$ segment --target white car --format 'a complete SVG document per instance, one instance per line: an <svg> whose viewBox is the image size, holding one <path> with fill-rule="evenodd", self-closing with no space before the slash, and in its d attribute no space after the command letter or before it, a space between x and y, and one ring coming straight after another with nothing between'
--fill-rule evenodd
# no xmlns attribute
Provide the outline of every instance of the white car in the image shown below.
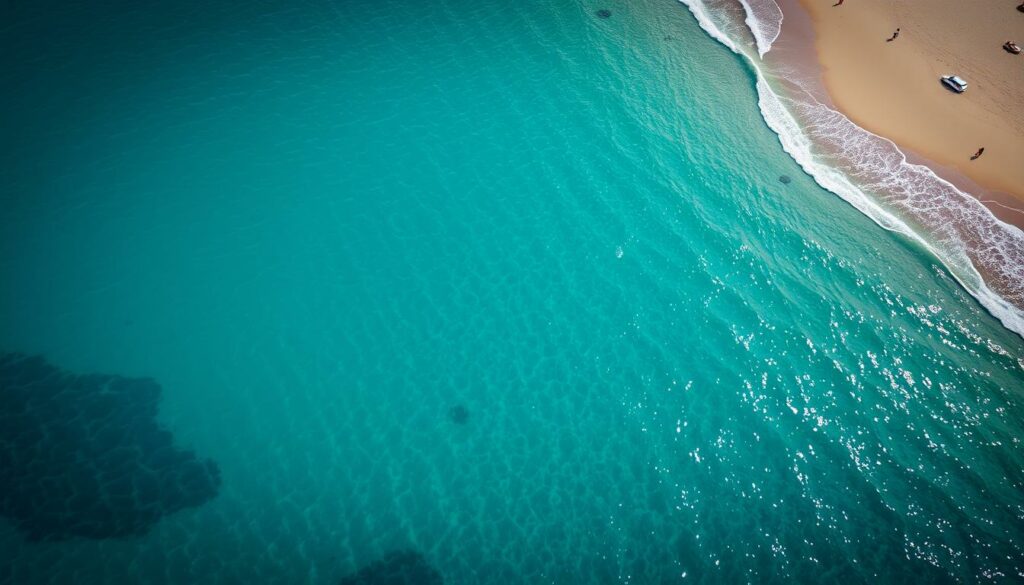
<svg viewBox="0 0 1024 585"><path fill-rule="evenodd" d="M957 93L962 93L966 90L968 86L967 82L958 76L954 75L946 75L941 77L941 81L947 86Z"/></svg>

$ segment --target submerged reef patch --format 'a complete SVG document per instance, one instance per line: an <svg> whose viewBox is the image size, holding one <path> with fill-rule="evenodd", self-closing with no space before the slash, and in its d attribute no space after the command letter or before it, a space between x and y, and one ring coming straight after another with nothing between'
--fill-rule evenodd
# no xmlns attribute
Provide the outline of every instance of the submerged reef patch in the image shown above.
<svg viewBox="0 0 1024 585"><path fill-rule="evenodd" d="M428 563L426 559L418 552L410 550L404 550L391 553L341 580L340 585L443 585L444 581L440 573Z"/></svg>
<svg viewBox="0 0 1024 585"><path fill-rule="evenodd" d="M455 405L449 411L449 416L452 422L459 425L463 425L469 422L470 412L464 405Z"/></svg>
<svg viewBox="0 0 1024 585"><path fill-rule="evenodd" d="M8 518L29 541L62 540L77 537L100 539L143 535L163 516L205 503L217 494L221 482L219 469L213 461L199 458L192 451L175 448L172 433L160 427L156 419L161 388L155 381L100 374L81 375L63 371L39 358L8 352L0 355L0 516Z"/></svg>

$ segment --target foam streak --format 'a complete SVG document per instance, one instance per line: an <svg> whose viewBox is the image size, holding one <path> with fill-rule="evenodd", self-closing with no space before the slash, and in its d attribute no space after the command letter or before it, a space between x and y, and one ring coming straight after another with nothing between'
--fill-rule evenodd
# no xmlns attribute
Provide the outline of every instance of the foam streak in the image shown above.
<svg viewBox="0 0 1024 585"><path fill-rule="evenodd" d="M781 32L781 27L783 19L783 13L780 7L772 0L739 0L742 5L747 16L745 22L750 29L755 39L759 55L762 57L770 50L772 45Z"/></svg>

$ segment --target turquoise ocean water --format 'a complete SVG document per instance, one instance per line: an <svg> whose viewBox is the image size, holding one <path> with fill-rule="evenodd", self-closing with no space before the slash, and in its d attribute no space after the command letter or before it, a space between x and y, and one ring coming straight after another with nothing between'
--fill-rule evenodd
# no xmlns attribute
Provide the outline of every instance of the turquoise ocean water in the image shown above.
<svg viewBox="0 0 1024 585"><path fill-rule="evenodd" d="M704 33L686 8L674 0L517 2L275 2L100 2L70 7L57 2L7 7L0 33L5 91L0 94L0 351L42 356L60 370L154 379L161 387L157 420L177 446L217 465L216 493L162 516L135 535L33 539L12 519L0 519L0 583L334 583L395 551L415 551L448 583L1012 582L1024 578L1024 342L981 308L920 245L882 229L802 173L761 119L750 66ZM6 487L29 485L38 509L75 509L75 501L46 500L48 480L4 470ZM102 430L105 413L74 413L75 424ZM98 498L113 510L127 505L101 482ZM4 399L2 417L25 410Z"/></svg>

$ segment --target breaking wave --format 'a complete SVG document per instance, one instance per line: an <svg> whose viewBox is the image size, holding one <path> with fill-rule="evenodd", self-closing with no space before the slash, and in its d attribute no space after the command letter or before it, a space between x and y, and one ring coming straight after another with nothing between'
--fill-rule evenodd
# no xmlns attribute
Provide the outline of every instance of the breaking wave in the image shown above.
<svg viewBox="0 0 1024 585"><path fill-rule="evenodd" d="M926 166L910 163L894 143L857 126L849 118L820 101L783 71L771 71L761 59L781 32L782 12L773 0L738 0L747 18L739 25L735 0L683 0L705 32L735 52L748 58L756 74L760 110L768 126L777 134L785 151L822 187L833 192L885 228L906 235L933 253L970 294L1010 330L1024 337L1024 231L999 220L981 202L940 177ZM752 47L757 49L757 59L751 53Z"/></svg>
<svg viewBox="0 0 1024 585"><path fill-rule="evenodd" d="M754 36L759 55L762 57L770 50L772 45L781 32L781 27L783 19L782 9L772 0L758 2L757 0L740 0L746 14L745 22Z"/></svg>

